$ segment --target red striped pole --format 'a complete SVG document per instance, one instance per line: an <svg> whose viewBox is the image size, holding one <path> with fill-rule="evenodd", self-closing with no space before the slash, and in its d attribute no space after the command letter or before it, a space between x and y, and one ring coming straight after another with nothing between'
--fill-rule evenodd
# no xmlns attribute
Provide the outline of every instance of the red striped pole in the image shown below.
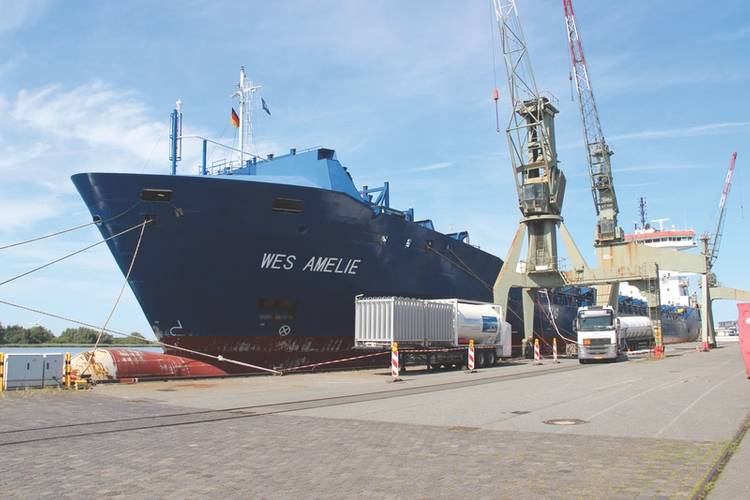
<svg viewBox="0 0 750 500"><path fill-rule="evenodd" d="M468 349L468 358L467 367L469 372L475 372L475 349L474 340L470 338Z"/></svg>
<svg viewBox="0 0 750 500"><path fill-rule="evenodd" d="M398 342L392 342L391 349L391 369L392 381L395 382L401 381L399 374L399 365Z"/></svg>
<svg viewBox="0 0 750 500"><path fill-rule="evenodd" d="M559 363L558 356L557 346L557 342L555 337L553 337L553 362L555 363Z"/></svg>
<svg viewBox="0 0 750 500"><path fill-rule="evenodd" d="M539 343L539 339L537 337L534 342L534 364L536 365L540 365L542 364L541 359L540 347Z"/></svg>

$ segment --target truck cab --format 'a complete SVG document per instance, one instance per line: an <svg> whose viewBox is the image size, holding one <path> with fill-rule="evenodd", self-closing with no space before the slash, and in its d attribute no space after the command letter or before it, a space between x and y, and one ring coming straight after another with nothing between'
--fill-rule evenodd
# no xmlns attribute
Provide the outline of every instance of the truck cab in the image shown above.
<svg viewBox="0 0 750 500"><path fill-rule="evenodd" d="M579 307L576 319L578 357L580 364L592 359L616 359L619 353L618 324L619 320L612 307Z"/></svg>

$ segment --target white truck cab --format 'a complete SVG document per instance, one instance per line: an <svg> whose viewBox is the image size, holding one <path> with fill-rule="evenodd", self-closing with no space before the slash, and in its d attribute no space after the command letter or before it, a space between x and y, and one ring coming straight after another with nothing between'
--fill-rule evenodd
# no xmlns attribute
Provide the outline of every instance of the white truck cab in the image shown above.
<svg viewBox="0 0 750 500"><path fill-rule="evenodd" d="M617 331L618 320L611 306L604 307L582 307L578 309L576 324L579 362L583 363L591 359L616 359L619 353L619 345Z"/></svg>
<svg viewBox="0 0 750 500"><path fill-rule="evenodd" d="M578 309L576 321L578 352L579 363L585 363L589 360L615 360L623 350L649 346L653 341L653 330L651 321L648 317L640 316L622 316L618 317L613 308L609 306L603 307L582 307Z"/></svg>

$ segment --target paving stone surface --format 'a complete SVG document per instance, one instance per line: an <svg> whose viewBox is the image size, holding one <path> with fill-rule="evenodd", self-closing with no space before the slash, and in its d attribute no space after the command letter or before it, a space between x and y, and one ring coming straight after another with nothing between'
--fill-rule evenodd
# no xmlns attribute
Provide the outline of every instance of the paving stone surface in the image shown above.
<svg viewBox="0 0 750 500"><path fill-rule="evenodd" d="M687 498L697 491L750 411L750 390L736 346L705 353L688 352L655 363L649 360L576 368L570 364L560 367L502 366L471 375L456 371L428 375L406 374L404 384L384 384L388 371L363 372L97 387L91 392L35 391L0 394L0 498L364 498ZM744 442L717 480L713 494L718 498L744 497L749 444ZM581 418L584 424L563 427L544 424L550 418Z"/></svg>
<svg viewBox="0 0 750 500"><path fill-rule="evenodd" d="M433 498L456 497L502 498L507 497L686 497L699 482L722 451L722 442L570 435L485 430L472 427L447 427L286 415L244 415L236 413L228 420L144 429L123 422L124 432L97 433L101 426L91 425L91 435L48 439L69 432L61 429L23 436L40 439L26 443L0 445L3 456L0 479L4 498L55 497L166 497L170 498L221 497L305 498L406 497ZM135 403L107 397L83 398L74 394L3 399L1 413L6 426L0 437L8 444L8 425L16 425L31 405L36 405L37 420L23 422L23 429L48 420L40 416L61 415L92 403L88 417L93 420L116 417L131 418L186 410L150 402ZM140 419L140 427L161 422L157 417Z"/></svg>

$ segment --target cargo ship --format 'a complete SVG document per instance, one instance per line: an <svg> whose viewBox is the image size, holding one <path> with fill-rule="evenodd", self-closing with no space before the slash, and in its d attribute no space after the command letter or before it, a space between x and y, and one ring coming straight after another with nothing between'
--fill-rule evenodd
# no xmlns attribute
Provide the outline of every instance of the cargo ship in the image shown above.
<svg viewBox="0 0 750 500"><path fill-rule="evenodd" d="M701 327L701 315L696 294L690 292L690 274L660 269L659 274L660 315L664 343L673 343L695 341L700 337ZM678 251L690 250L696 248L695 231L690 228L665 227L666 218L646 221L645 200L640 198L640 225L636 225L633 232L625 235L625 241L662 248L667 248ZM623 283L620 287L620 300L619 307L620 313L639 315L647 315L647 304L640 291L636 288Z"/></svg>
<svg viewBox="0 0 750 500"><path fill-rule="evenodd" d="M240 148L230 148L201 137L203 157L198 175L176 175L183 141L180 102L172 114L171 143L171 175L120 173L80 173L71 178L105 239L148 220L128 282L155 334L169 354L186 355L182 348L266 367L293 367L346 358L354 353L354 301L356 296L395 296L434 299L454 298L491 303L493 286L503 260L471 244L468 232L438 232L430 219L416 219L414 209L398 210L390 206L390 187L387 182L381 187L356 186L348 169L342 165L333 149L319 147L262 157L247 152L249 118L258 87L247 81L243 68L237 90L240 114L232 110L232 121L238 128ZM568 287L540 293L535 312L535 334L546 348L554 335L574 340L573 324L577 307L594 304L594 289ZM128 273L139 238L137 230L106 241L123 275ZM515 347L520 349L522 332L520 289L512 292L506 317L512 326ZM207 164L206 151L209 143L228 149L235 159ZM228 364L228 371L243 370Z"/></svg>

